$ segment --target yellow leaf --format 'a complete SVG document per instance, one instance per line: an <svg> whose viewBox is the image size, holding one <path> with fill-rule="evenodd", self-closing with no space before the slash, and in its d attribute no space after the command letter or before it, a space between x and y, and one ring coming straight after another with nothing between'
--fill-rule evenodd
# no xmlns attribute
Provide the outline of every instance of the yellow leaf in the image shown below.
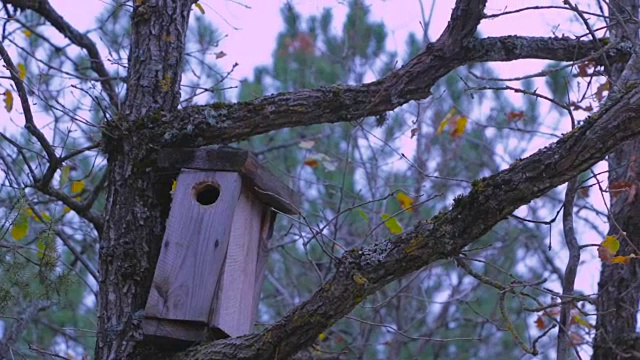
<svg viewBox="0 0 640 360"><path fill-rule="evenodd" d="M451 134L452 137L458 137L464 133L468 120L466 116L460 116L457 120L455 127Z"/></svg>
<svg viewBox="0 0 640 360"><path fill-rule="evenodd" d="M28 233L29 227L29 223L28 216L25 211L24 213L19 214L14 223L11 229L11 236L17 241L23 239Z"/></svg>
<svg viewBox="0 0 640 360"><path fill-rule="evenodd" d="M32 218L35 221L40 222L40 219L36 215L30 207L26 208L25 213L28 217ZM47 222L51 221L51 217L45 212L43 212L39 214L43 219L43 220Z"/></svg>
<svg viewBox="0 0 640 360"><path fill-rule="evenodd" d="M70 169L70 165L67 165L62 168L62 171L60 179L60 186L61 188L65 186L68 181L69 177Z"/></svg>
<svg viewBox="0 0 640 360"><path fill-rule="evenodd" d="M175 179L172 181L171 192L172 194L175 190L177 185L177 181Z"/></svg>
<svg viewBox="0 0 640 360"><path fill-rule="evenodd" d="M443 132L446 126L454 115L456 111L455 108L449 111L438 127L436 133L437 135L441 135Z"/></svg>
<svg viewBox="0 0 640 360"><path fill-rule="evenodd" d="M71 192L73 193L77 193L81 192L84 188L85 185L83 180L78 180L80 181L72 181L71 184Z"/></svg>
<svg viewBox="0 0 640 360"><path fill-rule="evenodd" d="M620 244L616 237L614 236L607 236L603 242L601 244L602 248L603 247L612 255L616 254L619 249L620 245Z"/></svg>
<svg viewBox="0 0 640 360"><path fill-rule="evenodd" d="M24 80L26 77L26 68L24 64L22 63L18 63L17 67L18 67L19 72L18 74L21 80Z"/></svg>
<svg viewBox="0 0 640 360"><path fill-rule="evenodd" d="M356 283L359 285L365 285L369 283L369 281L363 276L359 273L356 272L352 277L355 283Z"/></svg>
<svg viewBox="0 0 640 360"><path fill-rule="evenodd" d="M66 214L72 210L67 206L66 205L63 209L63 214Z"/></svg>
<svg viewBox="0 0 640 360"><path fill-rule="evenodd" d="M31 31L27 29L23 29L22 31L25 36L29 38L31 37L32 33Z"/></svg>
<svg viewBox="0 0 640 360"><path fill-rule="evenodd" d="M365 212L361 209L358 209L357 211L358 213L363 219L368 221L368 217Z"/></svg>
<svg viewBox="0 0 640 360"><path fill-rule="evenodd" d="M5 109L10 113L13 107L13 95L11 91L9 90L5 90L4 95Z"/></svg>
<svg viewBox="0 0 640 360"><path fill-rule="evenodd" d="M395 217L389 217L391 216L385 213L381 216L382 220L384 220L385 225L392 234L398 234L402 233L403 229Z"/></svg>
<svg viewBox="0 0 640 360"><path fill-rule="evenodd" d="M574 314L573 317L573 321L578 324L586 328L592 328L593 326L591 324L578 314Z"/></svg>
<svg viewBox="0 0 640 360"><path fill-rule="evenodd" d="M41 215L44 221L49 222L52 220L50 214L49 216L46 212L42 212Z"/></svg>
<svg viewBox="0 0 640 360"><path fill-rule="evenodd" d="M396 196L402 208L406 210L408 212L413 212L413 210L411 207L414 203L413 199L404 193L403 192L399 192Z"/></svg>
<svg viewBox="0 0 640 360"><path fill-rule="evenodd" d="M196 9L197 7L198 9L201 13L201 14L205 14L205 11L200 3L196 2L195 5Z"/></svg>
<svg viewBox="0 0 640 360"><path fill-rule="evenodd" d="M320 333L318 336L318 340L320 341L324 341L325 340L327 336L323 333Z"/></svg>

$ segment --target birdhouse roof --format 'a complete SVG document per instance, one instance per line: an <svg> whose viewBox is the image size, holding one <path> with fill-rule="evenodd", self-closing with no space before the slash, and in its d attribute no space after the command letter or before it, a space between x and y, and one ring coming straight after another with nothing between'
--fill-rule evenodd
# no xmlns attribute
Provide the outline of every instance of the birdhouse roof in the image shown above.
<svg viewBox="0 0 640 360"><path fill-rule="evenodd" d="M288 214L299 214L299 196L289 187L280 180L270 171L266 167L259 163L258 159L249 151L227 147L203 147L201 148L181 148L163 149L159 152L158 163L161 167L190 169L208 171L217 171L238 172L242 177L244 182L261 202L281 212Z"/></svg>

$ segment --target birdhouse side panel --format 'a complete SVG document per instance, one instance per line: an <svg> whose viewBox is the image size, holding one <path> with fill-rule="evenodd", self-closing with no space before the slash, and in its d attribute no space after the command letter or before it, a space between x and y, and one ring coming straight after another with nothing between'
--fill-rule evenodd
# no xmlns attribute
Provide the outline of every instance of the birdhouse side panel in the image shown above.
<svg viewBox="0 0 640 360"><path fill-rule="evenodd" d="M263 209L260 233L260 240L258 249L255 281L257 290L254 293L253 304L253 312L252 317L255 321L257 318L257 312L261 296L263 284L265 278L270 245L269 242L273 233L275 220L277 215L275 211L265 206Z"/></svg>
<svg viewBox="0 0 640 360"><path fill-rule="evenodd" d="M243 190L236 208L232 226L229 245L221 282L213 311L210 326L219 328L231 336L237 336L250 333L254 323L254 295L257 290L256 273L261 234L260 236L262 216L265 207L247 188Z"/></svg>
<svg viewBox="0 0 640 360"><path fill-rule="evenodd" d="M207 172L183 170L178 177L161 250L145 312L145 316L163 319L194 321L208 323L210 309L214 299L215 290L219 281L229 241L233 216L240 193L242 184L240 176L236 173L207 171ZM212 189L208 184L219 190L219 194L212 204L206 205L200 203L201 197L208 201L214 198L197 193L199 189Z"/></svg>

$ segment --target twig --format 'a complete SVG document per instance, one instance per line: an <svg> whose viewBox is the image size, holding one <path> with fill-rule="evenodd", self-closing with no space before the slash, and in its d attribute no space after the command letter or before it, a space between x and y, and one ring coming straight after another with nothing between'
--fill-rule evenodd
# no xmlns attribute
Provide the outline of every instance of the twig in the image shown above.
<svg viewBox="0 0 640 360"><path fill-rule="evenodd" d="M564 275L563 284L563 299L573 296L576 276L580 258L580 248L575 235L573 220L573 209L577 187L578 179L574 178L568 182L565 197L563 216L563 228L565 240L569 252L569 256ZM563 360L567 359L570 341L569 336L569 331L571 316L571 311L574 305L574 301L568 301L561 304L560 325L558 332L557 355L557 359Z"/></svg>

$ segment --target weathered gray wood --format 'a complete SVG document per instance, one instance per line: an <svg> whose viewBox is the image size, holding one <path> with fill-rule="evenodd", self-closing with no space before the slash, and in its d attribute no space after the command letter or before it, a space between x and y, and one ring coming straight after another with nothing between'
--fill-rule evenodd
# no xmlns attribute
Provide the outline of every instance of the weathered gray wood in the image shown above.
<svg viewBox="0 0 640 360"><path fill-rule="evenodd" d="M211 327L218 327L230 336L237 336L250 333L254 322L254 293L261 290L256 288L256 266L260 243L262 214L264 205L252 195L248 189L244 189L237 205L231 230L230 240L220 286L216 297L216 301L210 322Z"/></svg>
<svg viewBox="0 0 640 360"><path fill-rule="evenodd" d="M258 251L255 282L257 291L254 292L253 304L253 313L252 317L254 320L254 324L257 317L257 312L259 304L262 287L264 282L269 250L269 241L273 233L274 225L277 214L273 210L263 207Z"/></svg>
<svg viewBox="0 0 640 360"><path fill-rule="evenodd" d="M183 168L199 170L209 170L239 172L243 177L247 186L251 187L259 200L277 210L287 214L298 214L300 201L299 197L294 191L281 181L270 171L266 167L262 166L255 156L248 151L226 147L217 148L213 147L205 147L201 148L189 148L163 149L159 151L158 162L160 166L171 168Z"/></svg>
<svg viewBox="0 0 640 360"><path fill-rule="evenodd" d="M158 261L152 286L145 311L145 316L151 318L190 321L207 324L214 299L215 290L218 285L229 241L232 218L241 191L241 179L238 173L182 170L178 178L164 237L160 257ZM206 206L199 204L196 200L193 188L198 184L207 183L219 184L220 196L214 204Z"/></svg>

